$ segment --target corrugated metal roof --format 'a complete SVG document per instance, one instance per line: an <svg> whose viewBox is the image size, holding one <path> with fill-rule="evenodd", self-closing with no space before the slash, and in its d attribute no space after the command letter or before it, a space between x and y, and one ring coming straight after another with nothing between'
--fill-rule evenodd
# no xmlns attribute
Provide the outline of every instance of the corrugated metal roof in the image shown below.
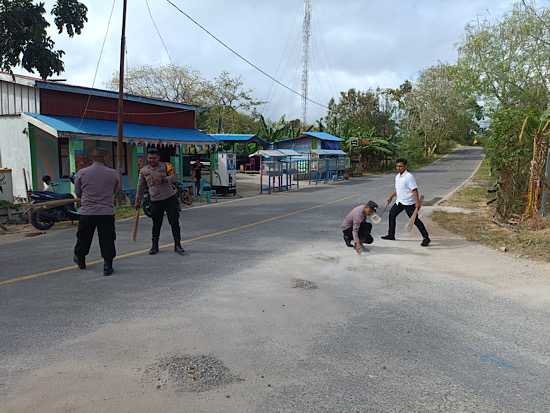
<svg viewBox="0 0 550 413"><path fill-rule="evenodd" d="M278 150L259 150L254 153L248 156L251 157L255 156L270 157L283 157L288 156Z"/></svg>
<svg viewBox="0 0 550 413"><path fill-rule="evenodd" d="M302 155L294 150L290 149L276 149L281 152L287 156L300 156Z"/></svg>
<svg viewBox="0 0 550 413"><path fill-rule="evenodd" d="M327 133L323 132L302 132L302 136L311 136L322 140L333 141L341 142L345 140Z"/></svg>
<svg viewBox="0 0 550 413"><path fill-rule="evenodd" d="M76 137L87 139L117 138L117 122L113 121L90 119L84 119L73 117L39 115L35 113L24 113L23 118L38 127L57 137ZM123 132L123 138L126 142L130 140L159 142L157 141L202 145L219 144L217 139L200 131L195 129L166 127L131 123L124 123Z"/></svg>
<svg viewBox="0 0 550 413"><path fill-rule="evenodd" d="M209 136L212 136L223 142L250 142L259 144L266 147L270 144L256 135L250 134L212 134Z"/></svg>
<svg viewBox="0 0 550 413"><path fill-rule="evenodd" d="M309 151L318 155L347 155L347 153L341 150L336 150L318 149L313 149Z"/></svg>
<svg viewBox="0 0 550 413"><path fill-rule="evenodd" d="M55 90L59 91L105 97L118 99L118 92L100 89L64 84L53 82L37 80L35 83L35 87L42 89ZM170 101L162 99L135 95L124 93L124 100L151 104L201 112L209 111L207 108Z"/></svg>

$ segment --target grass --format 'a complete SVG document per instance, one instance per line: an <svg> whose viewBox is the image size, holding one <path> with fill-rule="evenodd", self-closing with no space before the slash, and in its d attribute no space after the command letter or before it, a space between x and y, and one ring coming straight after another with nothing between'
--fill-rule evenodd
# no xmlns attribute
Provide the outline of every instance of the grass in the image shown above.
<svg viewBox="0 0 550 413"><path fill-rule="evenodd" d="M503 227L493 222L493 206L486 203L494 198L494 194L487 193L493 186L496 179L490 176L488 161L484 159L481 166L468 183L456 192L447 200L440 205L464 208L476 211L476 214L470 214L441 211L434 211L431 218L444 228L469 240L491 248L497 249L520 256L550 262L550 225L547 219L538 226L542 229L531 230L528 223L519 223L514 230Z"/></svg>
<svg viewBox="0 0 550 413"><path fill-rule="evenodd" d="M136 210L134 206L115 206L115 220L128 218L133 217L135 217L136 213ZM143 215L143 211L141 211L139 216Z"/></svg>

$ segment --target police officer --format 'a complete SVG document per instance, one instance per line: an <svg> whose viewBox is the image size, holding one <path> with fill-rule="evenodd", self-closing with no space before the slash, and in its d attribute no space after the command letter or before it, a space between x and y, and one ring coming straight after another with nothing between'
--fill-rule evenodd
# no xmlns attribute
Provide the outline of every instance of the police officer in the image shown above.
<svg viewBox="0 0 550 413"><path fill-rule="evenodd" d="M113 274L113 260L116 254L115 245L116 234L115 229L115 218L114 195L119 191L120 185L119 175L114 169L107 167L108 152L103 148L93 148L91 152L92 165L78 171L74 182L76 195L81 199L81 207L77 237L77 241L74 251L73 259L80 269L86 269L85 257L89 252L94 233L97 228L101 254L104 260L104 277Z"/></svg>
<svg viewBox="0 0 550 413"><path fill-rule="evenodd" d="M373 201L368 201L366 204L355 207L352 211L350 211L343 221L341 227L346 245L349 247L353 247L357 252L364 251L369 251L363 245L363 243L371 244L374 241L371 235L372 227L372 223L366 222L367 218L376 212L378 205Z"/></svg>
<svg viewBox="0 0 550 413"><path fill-rule="evenodd" d="M185 252L180 243L181 241L179 221L179 202L171 185L178 180L178 175L172 165L167 162L160 162L160 157L158 149L154 148L149 148L147 158L148 164L141 169L137 190L135 204L136 209L140 208L145 189L148 187L151 201L151 209L153 225L152 232L152 246L148 254L153 255L159 252L159 239L161 227L163 222L164 213L165 211L171 228L174 241L174 251L182 254Z"/></svg>

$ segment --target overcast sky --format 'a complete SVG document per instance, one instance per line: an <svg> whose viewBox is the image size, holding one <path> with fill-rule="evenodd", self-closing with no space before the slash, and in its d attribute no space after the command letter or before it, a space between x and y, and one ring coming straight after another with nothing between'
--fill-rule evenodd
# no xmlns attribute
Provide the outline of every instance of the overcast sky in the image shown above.
<svg viewBox="0 0 550 413"><path fill-rule="evenodd" d="M499 19L512 8L512 0L311 0L312 8L309 73L309 98L326 106L330 98L351 88L359 89L397 87L406 79L414 80L420 70L441 62L455 63L457 54L455 46L462 38L466 23L481 18ZM301 98L278 85L229 51L165 0L148 0L153 20L150 15L145 0L128 0L126 67L172 62L198 69L207 78L212 79L225 69L233 76L242 75L246 89L253 89L252 95L255 99L270 102L258 108L267 117L275 121L286 113L287 119L301 118ZM260 0L170 0L178 7L239 54L293 90L301 93L301 69L303 0L264 1ZM65 72L60 77L75 85L102 88L119 66L122 6L122 0L115 0L113 18L107 31L113 0L83 0L89 9L88 22L81 35L70 39L64 33L59 36L52 26L50 31L57 48L64 50ZM308 121L313 122L326 114L326 108L308 102ZM53 0L46 0L46 11L51 11ZM167 49L167 53L152 21L156 24ZM100 61L101 48L105 39L105 47ZM53 26L53 20L49 14L47 18ZM94 77L99 60L96 82ZM548 6L544 0L538 4ZM29 74L17 69L20 74Z"/></svg>

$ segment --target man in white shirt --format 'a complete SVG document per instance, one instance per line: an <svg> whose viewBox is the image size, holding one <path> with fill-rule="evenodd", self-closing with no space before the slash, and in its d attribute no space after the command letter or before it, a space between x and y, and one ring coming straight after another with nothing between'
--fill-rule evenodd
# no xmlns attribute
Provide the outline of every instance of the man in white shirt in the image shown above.
<svg viewBox="0 0 550 413"><path fill-rule="evenodd" d="M386 240L395 240L396 217L404 210L410 218L414 212L415 208L420 209L421 206L416 182L414 176L407 171L407 160L404 158L398 158L396 161L396 168L398 172L395 179L395 189L388 199L388 204L392 201L393 197L397 196L396 203L391 207L389 218L389 226L388 235L380 237ZM425 247L429 245L431 241L427 231L423 223L417 216L414 223L419 230L423 237L421 245Z"/></svg>

